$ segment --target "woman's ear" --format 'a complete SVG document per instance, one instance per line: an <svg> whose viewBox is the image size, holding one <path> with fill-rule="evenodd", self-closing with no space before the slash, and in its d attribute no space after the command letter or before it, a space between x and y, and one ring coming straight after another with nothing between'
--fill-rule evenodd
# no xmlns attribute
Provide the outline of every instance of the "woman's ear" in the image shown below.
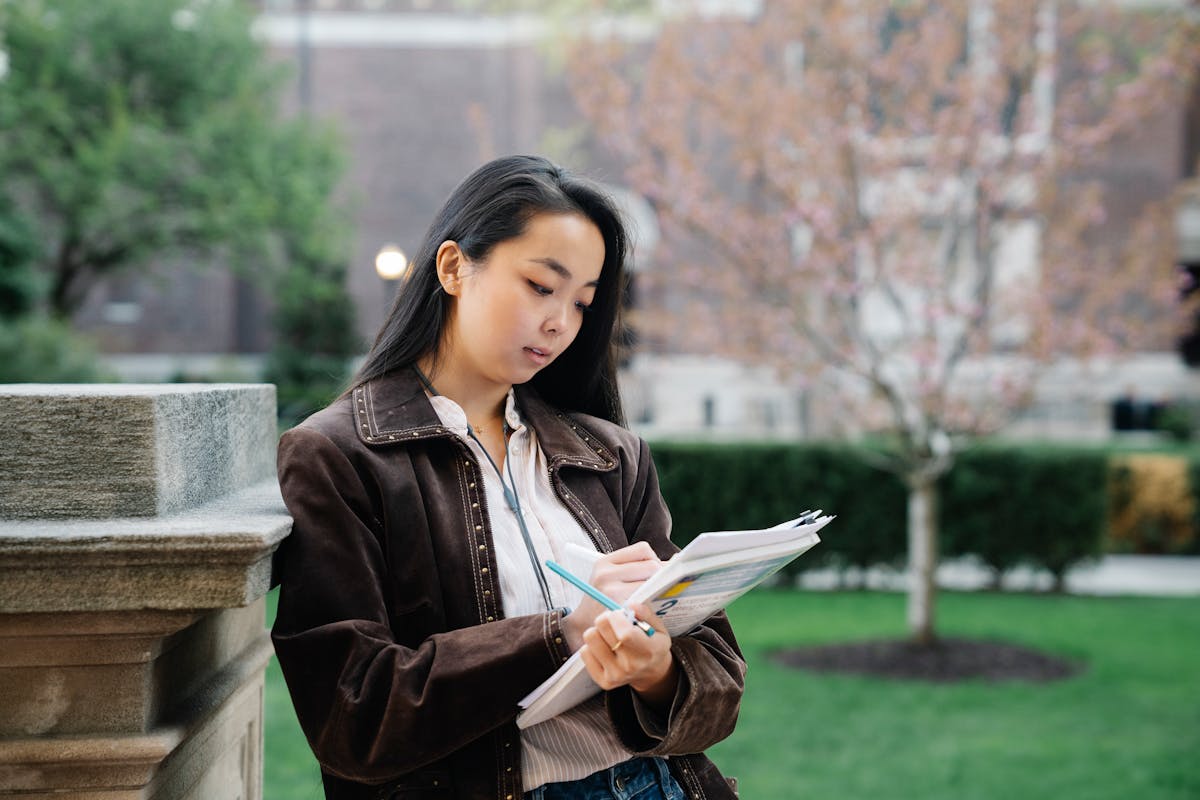
<svg viewBox="0 0 1200 800"><path fill-rule="evenodd" d="M439 246L436 256L436 269L439 281L444 291L449 295L455 296L458 294L462 276L467 260L456 242L451 240L446 240Z"/></svg>

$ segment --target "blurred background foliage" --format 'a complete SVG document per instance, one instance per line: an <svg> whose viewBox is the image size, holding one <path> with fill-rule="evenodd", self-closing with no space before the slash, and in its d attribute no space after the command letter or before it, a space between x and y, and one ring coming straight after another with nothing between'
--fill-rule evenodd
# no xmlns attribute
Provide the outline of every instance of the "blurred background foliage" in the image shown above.
<svg viewBox="0 0 1200 800"><path fill-rule="evenodd" d="M353 303L344 289L344 265L334 262L297 260L280 278L276 285L274 325L276 330L276 343L268 358L264 379L276 385L280 424L290 426L329 403L342 389L348 378L347 365L350 358L360 351L360 343L355 332Z"/></svg>
<svg viewBox="0 0 1200 800"><path fill-rule="evenodd" d="M46 280L34 267L38 246L33 226L18 213L9 199L0 194L0 383L34 381L54 383L103 380L110 377L98 366L95 352L85 340L72 332L68 324L35 312L45 292Z"/></svg>
<svg viewBox="0 0 1200 800"><path fill-rule="evenodd" d="M251 34L252 9L242 3L192 3L181 0L55 0L14 0L0 4L0 29L8 66L0 85L0 332L7 381L94 380L102 377L66 323L98 278L173 260L223 267L255 282L275 303L276 342L269 379L278 380L283 409L312 408L337 393L347 376L347 362L361 347L353 335L353 306L344 288L349 216L333 199L345 161L339 139L327 125L281 113L280 95L288 76ZM316 363L301 365L300 351Z"/></svg>
<svg viewBox="0 0 1200 800"><path fill-rule="evenodd" d="M277 385L281 425L292 424L328 402L346 386L351 360L363 350L346 284L350 215L335 193L347 165L344 145L329 125L281 110L288 74L251 34L252 8L242 3L194 3L181 0L8 0L0 4L0 41L7 63L0 84L0 381L79 381L113 379L97 367L96 352L65 323L90 285L106 274L145 269L153 262L172 257L228 269L256 283L272 300L273 345L262 378ZM972 553L1000 575L1032 560L1059 575L1070 563L1101 552L1198 553L1197 459L1173 455L1123 459L1093 450L980 447L963 454L961 463L943 481L941 548L945 554ZM654 450L679 535L685 538L703 530L773 524L812 504L840 514L823 552L795 563L799 570L823 561L848 571L904 562L905 491L898 481L870 467L852 447L826 444L734 445L658 443ZM1180 409L1163 420L1163 430L1183 440L1193 435L1196 409ZM556 13L577 13L592 3L555 4ZM608 8L642 12L650 4L633 0ZM539 11L538 4L513 1L506 10Z"/></svg>
<svg viewBox="0 0 1200 800"><path fill-rule="evenodd" d="M1186 460L1182 457L1160 454L1135 454L1114 458L1111 466L1108 491L1110 504L1109 537L1115 549L1124 552L1159 554L1174 554L1199 552L1196 527L1197 515L1196 479L1200 479L1200 459Z"/></svg>

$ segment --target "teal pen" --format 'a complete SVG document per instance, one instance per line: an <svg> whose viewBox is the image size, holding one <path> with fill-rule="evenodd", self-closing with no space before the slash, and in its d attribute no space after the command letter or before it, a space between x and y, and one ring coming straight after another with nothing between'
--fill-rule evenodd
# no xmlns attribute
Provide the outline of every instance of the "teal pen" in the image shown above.
<svg viewBox="0 0 1200 800"><path fill-rule="evenodd" d="M548 559L545 563L547 567L560 576L610 610L624 611L631 622L648 636L654 636L655 628L646 622L636 618L632 613L591 585L573 574L560 565Z"/></svg>

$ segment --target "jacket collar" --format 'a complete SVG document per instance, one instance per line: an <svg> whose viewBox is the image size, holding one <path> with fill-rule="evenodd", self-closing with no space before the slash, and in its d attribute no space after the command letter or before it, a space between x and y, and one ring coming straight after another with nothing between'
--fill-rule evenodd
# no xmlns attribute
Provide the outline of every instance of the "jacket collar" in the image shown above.
<svg viewBox="0 0 1200 800"><path fill-rule="evenodd" d="M452 432L443 425L429 401L419 380L411 369L403 368L353 388L350 398L358 437L368 446L381 447L418 439L454 436ZM615 469L616 459L612 451L579 420L547 404L533 388L527 385L515 386L516 401L523 417L534 431L551 467L565 465L604 471Z"/></svg>

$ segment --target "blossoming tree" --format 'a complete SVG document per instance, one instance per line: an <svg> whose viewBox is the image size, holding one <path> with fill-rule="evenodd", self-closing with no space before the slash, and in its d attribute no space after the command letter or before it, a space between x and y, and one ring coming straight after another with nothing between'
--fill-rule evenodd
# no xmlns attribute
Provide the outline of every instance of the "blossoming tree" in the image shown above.
<svg viewBox="0 0 1200 800"><path fill-rule="evenodd" d="M664 235L654 272L665 284L642 295L670 299L681 313L645 315L638 327L655 337L654 319L666 320L680 341L776 367L781 375L809 385L850 433L872 433L887 443L879 457L909 488L910 632L918 642L935 638L936 485L965 441L1000 428L1028 399L1041 368L1056 358L1117 353L1163 343L1177 305L1168 191L1155 189L1139 199L1134 223L1116 229L1106 221L1113 187L1086 177L1118 141L1179 99L1198 62L1196 21L1183 8L1134 10L1048 0L864 3L853 0L765 1L749 15L672 14L648 42L588 38L572 55L573 92L599 138L627 163L627 178L658 212Z"/></svg>

